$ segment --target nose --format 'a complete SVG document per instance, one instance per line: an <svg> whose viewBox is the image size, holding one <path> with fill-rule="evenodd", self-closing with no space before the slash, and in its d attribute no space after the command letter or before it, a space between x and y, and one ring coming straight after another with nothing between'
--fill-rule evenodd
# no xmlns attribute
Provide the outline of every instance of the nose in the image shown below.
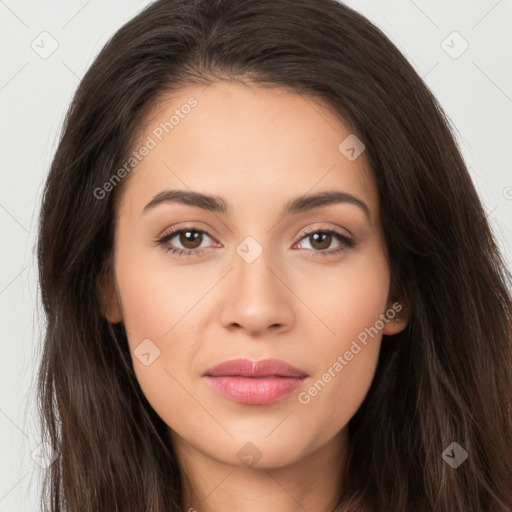
<svg viewBox="0 0 512 512"><path fill-rule="evenodd" d="M231 330L236 329L242 330L252 335L258 335L270 331L284 331L289 329L294 321L293 294L282 269L271 257L270 251L263 251L255 260L249 263L235 252L233 256L233 268L223 286L223 298L221 320L223 326Z"/></svg>

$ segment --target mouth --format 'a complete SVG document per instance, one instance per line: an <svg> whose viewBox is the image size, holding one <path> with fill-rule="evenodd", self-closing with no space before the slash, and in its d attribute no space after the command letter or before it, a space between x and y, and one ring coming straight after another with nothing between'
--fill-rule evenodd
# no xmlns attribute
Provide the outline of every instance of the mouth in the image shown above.
<svg viewBox="0 0 512 512"><path fill-rule="evenodd" d="M254 405L264 405L272 403L291 393L301 386L309 376L307 373L283 361L272 359L267 359L256 361L238 358L226 361L206 371L203 375L214 390L224 396L239 403Z"/></svg>

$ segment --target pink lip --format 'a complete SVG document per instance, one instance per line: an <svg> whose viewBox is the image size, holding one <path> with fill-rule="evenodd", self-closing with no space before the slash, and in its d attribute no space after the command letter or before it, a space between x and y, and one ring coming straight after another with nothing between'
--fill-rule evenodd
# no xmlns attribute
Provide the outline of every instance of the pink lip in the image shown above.
<svg viewBox="0 0 512 512"><path fill-rule="evenodd" d="M284 361L273 359L267 359L256 361L238 358L226 361L208 370L203 374L214 389L221 394L240 403L256 405L262 405L271 403L292 392L300 386L309 375Z"/></svg>

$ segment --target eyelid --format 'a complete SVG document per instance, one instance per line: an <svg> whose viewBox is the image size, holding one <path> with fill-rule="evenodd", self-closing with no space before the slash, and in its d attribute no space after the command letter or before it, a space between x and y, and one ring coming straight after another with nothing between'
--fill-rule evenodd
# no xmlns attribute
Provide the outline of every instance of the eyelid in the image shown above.
<svg viewBox="0 0 512 512"><path fill-rule="evenodd" d="M183 231L197 231L203 233L207 235L214 240L215 237L210 234L209 228L204 228L199 225L194 223L192 220L191 223L184 223L184 225L180 225L174 226L163 231L162 234L157 237L157 240L167 237L168 235Z"/></svg>
<svg viewBox="0 0 512 512"><path fill-rule="evenodd" d="M172 233L183 230L196 230L204 233L213 238L214 238L208 231L209 228L203 228L199 225L194 223L192 220L191 223L187 223L183 226L179 225L169 228L162 233L158 238L162 238ZM334 229L332 230L337 231L341 228L332 223L324 223L318 222L319 225L302 229L296 236L302 237L314 232L323 230ZM351 231L346 228L342 228L347 232L349 237L354 237ZM327 229L326 226L330 226Z"/></svg>
<svg viewBox="0 0 512 512"><path fill-rule="evenodd" d="M327 223L317 223L321 225L305 228L300 231L297 236L303 237L310 234L321 231L333 231L337 233L341 236L349 237L354 239L354 235L346 228L342 228L332 223ZM349 234L345 235L341 233L339 233L340 229L344 229Z"/></svg>
<svg viewBox="0 0 512 512"><path fill-rule="evenodd" d="M330 233L335 236L342 245L341 248L322 251L306 250L316 256L326 256L333 255L344 250L354 247L357 243L348 228L346 231L350 233L350 236L340 233L340 228L334 224L330 223L323 223L323 225L310 227L302 229L296 237L298 237L297 241L292 245L294 246L301 242L303 238L314 233L325 232ZM184 231L197 231L211 238L215 244L221 244L207 230L202 228L191 220L192 224L188 223L184 225L177 225L164 231L156 240L156 245L164 246L177 234ZM165 251L175 253L175 252L184 253L189 256L192 255L199 255L209 248L184 249L173 247L168 247ZM333 227L326 227L328 225Z"/></svg>

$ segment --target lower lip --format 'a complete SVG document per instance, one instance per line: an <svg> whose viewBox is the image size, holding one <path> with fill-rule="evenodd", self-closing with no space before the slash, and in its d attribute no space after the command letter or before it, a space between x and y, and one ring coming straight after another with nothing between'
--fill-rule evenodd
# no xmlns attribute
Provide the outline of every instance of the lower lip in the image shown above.
<svg viewBox="0 0 512 512"><path fill-rule="evenodd" d="M221 394L231 399L240 403L255 405L263 405L272 403L278 400L278 399L291 393L301 386L306 378L272 377L252 378L224 376L207 376L208 381L213 388Z"/></svg>

